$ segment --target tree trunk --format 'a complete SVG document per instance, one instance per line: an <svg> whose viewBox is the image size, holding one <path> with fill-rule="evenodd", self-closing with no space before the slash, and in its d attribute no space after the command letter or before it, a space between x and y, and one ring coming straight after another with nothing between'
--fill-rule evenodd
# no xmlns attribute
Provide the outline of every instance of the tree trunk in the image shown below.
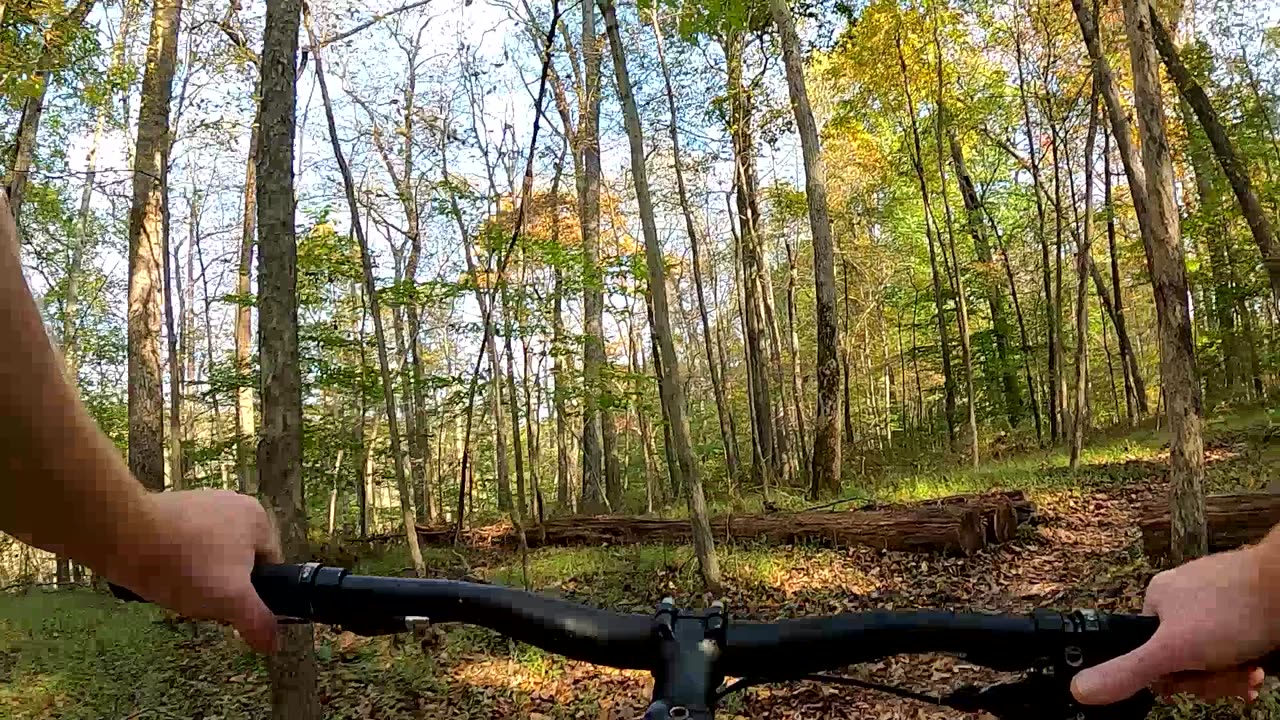
<svg viewBox="0 0 1280 720"><path fill-rule="evenodd" d="M128 374L129 434L128 449L130 470L148 489L158 491L164 489L164 462L162 414L163 398L159 344L161 317L160 291L163 281L162 263L165 256L163 190L172 139L169 130L169 116L182 0L157 0L153 6L153 17L139 112L129 231Z"/></svg>
<svg viewBox="0 0 1280 720"><path fill-rule="evenodd" d="M693 275L701 329L726 462L726 469L730 478L738 478L740 473L736 442L720 368L714 357L714 350L704 290L698 235L689 200L682 166L676 102L670 74L665 55L662 33L656 7L652 11L652 24L657 42L658 53L670 115L669 134L672 144L673 160L678 196L691 249Z"/></svg>
<svg viewBox="0 0 1280 720"><path fill-rule="evenodd" d="M1095 78L1090 101L1084 163L1085 183L1085 213L1080 241L1077 252L1076 315L1076 333L1077 351L1076 356L1074 426L1069 463L1072 470L1078 469L1084 436L1088 423L1087 383L1088 379L1088 291L1089 270L1092 265L1090 252L1094 222L1094 204L1093 191L1094 185L1093 160L1098 124L1097 103L1098 105L1097 84Z"/></svg>
<svg viewBox="0 0 1280 720"><path fill-rule="evenodd" d="M1175 198L1172 160L1168 143L1149 8L1145 0L1123 0L1134 77L1136 109L1142 143L1142 164L1146 173L1151 267L1161 342L1161 383L1171 435L1170 456L1171 558L1177 564L1208 552L1203 490L1204 470L1201 393L1192 340L1186 268L1180 237L1178 212ZM1115 129L1118 138L1124 128Z"/></svg>
<svg viewBox="0 0 1280 720"><path fill-rule="evenodd" d="M973 467L978 467L980 460L976 404L977 400L975 391L967 296L955 243L954 219L946 188L947 182L944 159L943 138L943 126L946 122L947 111L941 99L942 85L942 70L939 64L938 71L939 87L938 110L939 117L935 127L937 169L941 184L941 193L947 237L946 252L943 253L944 263L949 253L951 260L951 288L955 298L958 328L964 372L967 404L970 461ZM938 44L935 23L935 43L939 48L939 63L941 63L940 44Z"/></svg>
<svg viewBox="0 0 1280 720"><path fill-rule="evenodd" d="M604 18L629 142L632 174L645 243L650 293L653 298L654 327L663 363L663 371L659 378L660 394L665 397L670 419L670 426L683 486L685 487L694 546L704 585L709 592L719 592L721 588L720 573L698 466L689 437L685 395L673 340L668 308L664 261L657 233L653 206L648 187L642 129L637 105L633 94L614 6L611 0L601 0L600 5Z"/></svg>
<svg viewBox="0 0 1280 720"><path fill-rule="evenodd" d="M236 449L238 488L241 493L256 494L258 482L252 449L255 430L253 389L247 379L251 372L251 349L252 305L250 301L256 215L256 165L259 149L260 121L255 117L250 136L250 146L246 165L243 195L243 217L236 287L236 307L234 321L234 354L237 377L236 402ZM255 96L259 93L255 83Z"/></svg>
<svg viewBox="0 0 1280 720"><path fill-rule="evenodd" d="M1211 145L1215 156L1234 193L1235 197L1261 255L1263 265L1267 273L1272 293L1272 303L1280 307L1280 246L1277 242L1275 230L1254 189L1247 165L1236 149L1205 91L1181 60L1172 40L1152 6L1147 3L1154 44L1181 97L1193 110Z"/></svg>
<svg viewBox="0 0 1280 720"><path fill-rule="evenodd" d="M95 4L95 0L80 0L64 15L53 22L43 36L41 53L36 62L36 70L32 79L37 87L35 93L28 95L23 102L12 152L8 163L9 171L5 184L11 211L21 236L21 208L25 189L34 162L39 130L51 75L62 68L62 56Z"/></svg>
<svg viewBox="0 0 1280 720"><path fill-rule="evenodd" d="M765 323L761 291L758 281L762 274L757 268L760 262L755 238L758 225L754 166L753 101L750 88L742 83L744 34L735 30L726 31L723 43L728 71L727 88L730 106L729 128L733 147L735 174L734 178L738 240L743 307L744 341L749 380L748 397L751 410L753 450L752 479L766 495L773 481L778 460L776 456L773 401L767 377Z"/></svg>
<svg viewBox="0 0 1280 720"><path fill-rule="evenodd" d="M321 91L333 152L341 173L353 231L360 247L365 289L373 322L390 439L402 520L416 574L420 577L425 576L425 566L414 530L414 515L412 505L412 495L404 469L404 457L401 450L395 398L378 293L375 284L369 247L361 222L351 172L339 143L333 110L324 74L318 40L311 22L309 9L304 4L304 12L315 72ZM263 81L264 92L271 88ZM259 177L264 176L260 166Z"/></svg>
<svg viewBox="0 0 1280 720"><path fill-rule="evenodd" d="M608 500L605 488L602 421L604 413L599 404L603 367L605 362L602 321L603 309L603 277L600 271L600 208L601 186L600 143L600 75L602 47L596 32L595 5L588 0L582 3L581 42L585 68L585 84L578 130L578 149L583 170L580 189L582 247L583 251L583 359L582 504L584 511L594 514L603 511Z"/></svg>
<svg viewBox="0 0 1280 720"><path fill-rule="evenodd" d="M992 322L992 331L998 366L995 370L1001 384L1006 416L1011 427L1017 427L1023 418L1023 401L1010 348L1010 328L1000 280L995 275L993 269L983 273L983 285ZM974 243L975 257L984 268L993 268L993 260L979 196L965 161L963 151L953 125L948 124L948 132L950 153L965 209L967 222Z"/></svg>
<svg viewBox="0 0 1280 720"><path fill-rule="evenodd" d="M923 154L916 116L915 104L911 91L900 32L895 38L900 72L907 101L911 133L910 142L913 149L912 162L922 200L925 218L925 230L929 253L934 301L944 377L944 408L948 439L948 449L954 450L956 438L956 406L954 377L946 318L944 295L934 240L939 233L930 202L928 187L923 164Z"/></svg>
<svg viewBox="0 0 1280 720"><path fill-rule="evenodd" d="M802 464L802 476L812 481L813 468L803 406L804 394L800 373L799 344L796 330L797 324L796 301L796 270L794 253L790 236L784 234L784 243L788 265L786 293L787 313L787 338L789 361L789 373L792 392L793 410L796 414L797 442L798 455ZM814 489L811 484L811 494Z"/></svg>
<svg viewBox="0 0 1280 720"><path fill-rule="evenodd" d="M308 558L307 519L302 472L302 395L297 316L297 265L293 171L296 97L295 74L300 3L295 0L268 0L260 77L262 91L259 112L263 151L258 154L256 174L262 181L257 190L258 225L262 230L259 263L259 350L261 369L262 423L257 465L262 472L261 495L279 530L286 559L296 563ZM282 625L279 650L267 660L272 682L272 715L280 720L308 720L321 717L317 691L312 626L308 624ZM140 148L139 163L146 162Z"/></svg>
<svg viewBox="0 0 1280 720"><path fill-rule="evenodd" d="M1137 410L1139 403L1145 405L1145 390L1139 395L1135 386L1141 383L1141 375L1137 375L1137 384L1130 367L1137 368L1123 323L1123 300L1116 247L1116 217L1112 186L1111 155L1111 131L1109 125L1104 123L1104 149L1103 153L1104 179L1104 202L1106 206L1108 248L1114 295L1114 311L1111 323L1115 329L1125 392L1126 415L1131 426L1136 425L1138 417ZM1106 307L1106 294L1104 285L1100 281L1100 275L1093 269L1099 297Z"/></svg>
<svg viewBox="0 0 1280 720"><path fill-rule="evenodd" d="M170 247L166 207L165 215L164 248L163 269L165 276L163 295L168 353L170 391L169 400L169 480L172 490L181 490L184 486L182 452L182 417L181 398L182 390L181 357L178 334L175 329L175 309L173 303L173 284L177 283L177 294L181 297L182 289L177 269L172 267L175 259Z"/></svg>
<svg viewBox="0 0 1280 720"><path fill-rule="evenodd" d="M1036 151L1038 140L1033 128L1023 65L1023 55L1020 34L1014 33L1019 93L1029 151L1029 162L1033 178L1038 222L1036 232L1041 249L1043 291L1045 295L1046 309L1049 330L1046 334L1047 338L1049 375L1057 378L1060 359L1056 353L1058 346L1052 329L1057 312L1054 306L1048 246L1045 234L1046 216L1045 201L1039 161ZM1055 387L1048 395L1048 410L1051 442L1057 442L1061 432L1059 425L1060 411L1058 404L1059 396Z"/></svg>
<svg viewBox="0 0 1280 720"><path fill-rule="evenodd" d="M841 389L840 347L835 294L834 247L827 204L826 171L822 157L818 130L810 104L803 71L803 61L791 12L786 0L770 0L770 10L780 35L791 103L801 141L814 260L816 309L817 367L817 408L814 421L814 443L810 494L815 497L823 491L837 491L841 484Z"/></svg>

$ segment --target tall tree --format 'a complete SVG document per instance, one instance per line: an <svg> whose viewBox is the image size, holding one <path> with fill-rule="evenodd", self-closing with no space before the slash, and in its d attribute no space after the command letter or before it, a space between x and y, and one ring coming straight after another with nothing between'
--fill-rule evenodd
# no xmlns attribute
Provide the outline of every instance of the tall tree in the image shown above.
<svg viewBox="0 0 1280 720"><path fill-rule="evenodd" d="M261 472L261 496L280 532L285 559L296 562L308 558L307 519L302 476L302 392L298 337L297 270L293 168L296 100L295 69L298 41L300 3L296 0L269 0L267 5L260 78L262 92L259 109L262 137L261 151L257 157L257 215L261 236L259 260L259 349L261 369L262 423L257 465ZM283 624L279 649L267 662L272 682L272 716L280 720L309 720L321 718L318 700L312 626L308 624Z"/></svg>
<svg viewBox="0 0 1280 720"><path fill-rule="evenodd" d="M1073 470L1078 468L1088 421L1088 294L1089 270L1092 264L1090 252L1094 222L1094 185L1093 158L1098 127L1098 110L1097 84L1095 77L1089 107L1089 117L1084 161L1085 183L1085 210L1080 241L1077 250L1076 323L1076 338L1077 346L1074 390L1075 406L1073 414L1074 425L1069 464Z"/></svg>
<svg viewBox="0 0 1280 720"><path fill-rule="evenodd" d="M840 348L835 296L834 247L827 204L826 172L822 157L817 125L810 104L804 76L798 36L787 0L770 0L770 10L779 32L792 107L801 140L814 262L816 309L818 399L815 420L812 476L810 494L815 497L822 492L838 490L840 486L841 450L840 434L841 386Z"/></svg>
<svg viewBox="0 0 1280 720"><path fill-rule="evenodd" d="M1270 283L1273 304L1280 308L1280 245L1277 241L1275 230L1255 191L1248 167L1232 141L1204 89L1182 61L1170 35L1148 1L1148 10L1154 42L1160 56L1182 99L1190 106L1209 140L1215 156L1228 181L1258 249Z"/></svg>
<svg viewBox="0 0 1280 720"><path fill-rule="evenodd" d="M1142 146L1141 157L1146 177L1148 237L1148 253L1159 321L1161 382L1171 434L1170 453L1171 560L1177 564L1207 553L1207 534L1203 494L1204 460L1202 432L1203 414L1200 383L1194 353L1186 266L1181 242L1178 210L1175 198L1173 164L1167 136L1150 11L1147 0L1123 0L1125 22L1133 71L1136 113ZM1115 136L1119 137L1125 128L1116 128Z"/></svg>
<svg viewBox="0 0 1280 720"><path fill-rule="evenodd" d="M342 177L344 190L351 218L351 226L360 250L365 290L374 327L375 341L386 409L388 429L402 520L402 530L405 534L415 571L419 577L425 576L425 567L418 541L413 506L413 495L405 474L405 464L401 446L394 389L388 356L387 341L383 327L379 294L375 285L371 253L360 218L352 174L339 142L333 109L322 62L322 55L312 21L309 7L304 4L303 9L317 83L320 87L333 153ZM264 80L262 84L264 92L269 92L270 88ZM259 162L259 179L265 179ZM265 224L260 220L261 232L266 233ZM260 312L260 326L265 327L265 321ZM264 140L267 131L264 124Z"/></svg>
<svg viewBox="0 0 1280 720"><path fill-rule="evenodd" d="M149 490L164 489L164 461L162 417L163 393L159 345L161 314L160 290L164 281L162 267L166 245L165 188L172 139L169 126L170 108L181 12L181 0L155 0L141 93L133 179L133 195L129 224L128 380L129 427L129 468Z"/></svg>
<svg viewBox="0 0 1280 720"><path fill-rule="evenodd" d="M725 455L727 470L731 478L737 478L740 472L737 451L737 441L732 429L732 420L719 366L714 357L714 350L704 289L700 242L689 199L682 163L676 101L670 71L667 63L661 26L656 5L652 10L652 23L657 43L657 49L670 116L668 131L672 143L673 161L678 197L689 241L697 305L704 345Z"/></svg>
<svg viewBox="0 0 1280 720"><path fill-rule="evenodd" d="M21 211L25 189L35 157L40 125L51 77L65 61L66 52L95 4L95 0L77 0L76 4L57 16L42 35L40 52L36 62L32 79L33 90L23 99L19 121L8 163L9 169L5 183L11 209L21 234Z"/></svg>
<svg viewBox="0 0 1280 720"><path fill-rule="evenodd" d="M673 339L668 306L665 265L658 237L653 206L648 185L643 136L638 107L633 93L613 0L599 0L604 19L629 143L632 174L645 244L645 251L656 338L663 366L658 378L660 395L665 396L671 434L691 521L694 547L704 585L711 593L721 590L721 579L699 469L690 440L684 388Z"/></svg>

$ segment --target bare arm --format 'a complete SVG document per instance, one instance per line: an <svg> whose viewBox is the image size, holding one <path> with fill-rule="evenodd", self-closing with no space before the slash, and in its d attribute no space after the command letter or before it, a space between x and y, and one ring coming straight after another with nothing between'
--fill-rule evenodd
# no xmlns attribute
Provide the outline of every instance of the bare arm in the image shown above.
<svg viewBox="0 0 1280 720"><path fill-rule="evenodd" d="M249 585L249 574L257 558L280 561L279 546L265 512L253 498L218 491L148 494L129 471L118 451L88 414L64 375L61 359L50 344L37 307L23 276L12 218L6 198L0 192L0 336L7 347L0 351L0 528L42 548L69 556L145 597L191 615L232 621L260 649L270 649L275 621Z"/></svg>

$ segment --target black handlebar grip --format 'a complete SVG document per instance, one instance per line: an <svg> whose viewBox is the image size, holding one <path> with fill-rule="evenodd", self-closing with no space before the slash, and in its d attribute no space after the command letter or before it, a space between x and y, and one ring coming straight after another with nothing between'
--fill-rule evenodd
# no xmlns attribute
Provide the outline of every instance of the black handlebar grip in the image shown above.
<svg viewBox="0 0 1280 720"><path fill-rule="evenodd" d="M309 585L310 575L316 565L292 564L280 564L278 565L260 565L254 569L251 579L253 585L258 594L271 611L278 616L311 619L311 605L310 594L305 586Z"/></svg>
<svg viewBox="0 0 1280 720"><path fill-rule="evenodd" d="M1119 654L1123 654L1142 645L1154 635L1160 623L1156 616L1114 614L1107 617L1108 634ZM1269 675L1280 676L1280 649L1245 665L1259 666Z"/></svg>

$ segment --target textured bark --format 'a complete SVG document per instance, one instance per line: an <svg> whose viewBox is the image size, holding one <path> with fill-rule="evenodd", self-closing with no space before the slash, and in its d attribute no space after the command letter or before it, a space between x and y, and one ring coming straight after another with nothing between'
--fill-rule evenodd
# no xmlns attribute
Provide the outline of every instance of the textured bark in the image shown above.
<svg viewBox="0 0 1280 720"><path fill-rule="evenodd" d="M1270 282L1273 304L1280 305L1280 245L1277 240L1274 227L1255 192L1247 165L1236 149L1205 91L1181 60L1171 37L1148 2L1148 14L1155 46L1182 99L1190 106L1209 140L1216 158L1231 187L1257 247Z"/></svg>
<svg viewBox="0 0 1280 720"><path fill-rule="evenodd" d="M1219 552L1233 549L1262 540L1280 520L1280 495L1269 493L1244 493L1240 494L1212 495L1205 497L1205 511L1209 552ZM1161 502L1146 506L1138 523L1141 533L1144 553L1154 564L1168 560L1170 554L1171 520L1168 504Z"/></svg>
<svg viewBox="0 0 1280 720"><path fill-rule="evenodd" d="M835 291L834 246L827 203L826 172L822 157L818 129L810 104L803 71L803 61L791 11L786 0L770 0L771 15L779 31L791 103L801 141L813 252L815 281L817 407L814 422L814 441L810 495L815 496L824 491L836 491L841 485L841 364Z"/></svg>
<svg viewBox="0 0 1280 720"><path fill-rule="evenodd" d="M378 293L375 284L369 247L360 218L351 171L340 146L331 102L323 69L321 53L316 46L317 40L308 9L304 6L307 33L312 45L313 66L321 92L333 153L341 174L347 203L352 220L351 225L360 249L365 290L374 327L375 339L387 416L388 429L404 531L406 535L415 571L419 577L425 576L425 566L413 527L414 519L411 490L405 474L403 453L401 448L395 398ZM264 116L263 140L268 142L266 120ZM259 179L266 181L260 162ZM263 81L264 95L272 89ZM266 231L265 223L260 222L264 236Z"/></svg>
<svg viewBox="0 0 1280 720"><path fill-rule="evenodd" d="M1159 322L1162 389L1171 433L1170 454L1171 559L1177 564L1207 553L1207 543L1203 489L1204 473L1201 390L1194 354L1186 267L1180 238L1178 210L1175 198L1172 159L1168 143L1149 8L1146 0L1123 0L1134 78L1136 111L1142 143L1142 162L1147 180L1149 256Z"/></svg>
<svg viewBox="0 0 1280 720"><path fill-rule="evenodd" d="M164 486L164 461L162 416L163 396L159 343L161 316L160 290L163 282L164 232L163 188L172 140L169 130L169 118L182 0L158 0L153 5L152 23L139 111L129 231L128 376L129 434L128 450L130 471L150 490L162 490Z"/></svg>
<svg viewBox="0 0 1280 720"><path fill-rule="evenodd" d="M268 0L260 81L262 91L259 112L263 151L257 155L257 212L261 236L259 260L259 349L261 369L262 424L256 464L262 473L261 498L275 519L287 561L297 562L308 559L307 518L302 477L302 390L298 343L297 266L293 170L296 102L295 71L300 5L296 0ZM282 625L279 650L267 660L272 683L272 715L280 720L309 720L321 717L318 699L312 628L309 624Z"/></svg>
<svg viewBox="0 0 1280 720"><path fill-rule="evenodd" d="M758 281L761 276L756 239L759 215L756 196L753 127L753 101L750 87L743 84L743 33L732 30L726 33L723 44L728 72L727 85L730 108L729 126L735 163L734 194L736 219L743 307L744 339L749 382L748 394L751 411L753 448L752 479L768 496L768 488L773 482L778 461L775 437L773 401L767 374L767 344L762 294Z"/></svg>
<svg viewBox="0 0 1280 720"><path fill-rule="evenodd" d="M581 99L578 146L583 171L579 189L581 210L580 220L584 267L583 314L583 371L584 393L582 441L582 507L588 512L599 512L608 500L604 487L603 412L599 405L602 371L605 361L602 321L603 307L603 279L600 269L600 208L601 186L600 133L600 74L602 51L601 41L596 32L595 5L589 0L582 3L582 23L581 38L585 77Z"/></svg>
<svg viewBox="0 0 1280 720"><path fill-rule="evenodd" d="M182 356L179 349L179 335L175 328L174 285L178 284L177 293L180 297L182 292L181 281L174 266L174 254L169 242L170 234L167 230L168 209L165 197L166 230L163 234L164 243L162 264L164 276L163 302L168 353L169 395L169 427L168 448L169 482L173 490L183 490L182 431L182 415L181 398L183 382L181 371Z"/></svg>
<svg viewBox="0 0 1280 720"><path fill-rule="evenodd" d="M633 94L613 0L601 0L600 5L604 18L629 144L632 174L645 244L650 294L653 299L654 330L664 368L659 378L660 393L665 399L670 418L669 425L686 497L693 543L704 585L708 591L717 592L721 589L720 571L711 533L698 463L690 441L684 388L674 345L669 314L664 262L657 233L653 206L648 186L642 128L635 98Z"/></svg>
<svg viewBox="0 0 1280 720"><path fill-rule="evenodd" d="M966 555L1014 537L1018 523L1030 518L1030 508L1024 512L1013 500L1000 496L966 496L957 502L943 501L846 512L808 512L716 517L709 520L712 531L733 540L774 544L816 544L839 547L860 546L893 551ZM550 521L528 532L532 544L553 546L688 543L692 531L686 521L635 517L601 516L567 518ZM513 545L518 541L511 524L501 523L468 531L468 541L475 545ZM451 541L451 530L440 526L418 528L423 543L442 544Z"/></svg>
<svg viewBox="0 0 1280 720"><path fill-rule="evenodd" d="M251 280L256 230L256 166L260 143L260 120L255 116L250 136L250 144L245 173L241 238L236 284L237 304L234 321L234 356L236 371L240 382L236 390L236 449L238 488L241 493L256 494L258 481L252 450L255 431L255 413L253 389L246 381L251 372L251 347L252 309L250 302ZM255 83L255 96L259 92Z"/></svg>
<svg viewBox="0 0 1280 720"><path fill-rule="evenodd" d="M1108 310L1117 335L1126 401L1126 413L1130 426L1137 423L1139 408L1144 415L1146 411L1146 392L1133 350L1130 345L1124 317L1123 298L1116 245L1116 217L1112 183L1111 156L1111 130L1104 122L1104 199L1107 215L1107 239L1114 297L1114 311ZM1091 268L1100 298L1103 302L1104 308L1108 306L1105 287L1095 269Z"/></svg>
<svg viewBox="0 0 1280 720"><path fill-rule="evenodd" d="M738 478L740 472L735 434L732 429L732 420L724 388L721 369L714 356L714 349L704 289L699 237L693 217L682 166L676 102L670 74L666 60L662 33L656 7L652 10L652 23L657 41L657 48L670 115L669 134L672 143L677 191L691 250L693 274L700 325L725 456L726 468L730 478Z"/></svg>

